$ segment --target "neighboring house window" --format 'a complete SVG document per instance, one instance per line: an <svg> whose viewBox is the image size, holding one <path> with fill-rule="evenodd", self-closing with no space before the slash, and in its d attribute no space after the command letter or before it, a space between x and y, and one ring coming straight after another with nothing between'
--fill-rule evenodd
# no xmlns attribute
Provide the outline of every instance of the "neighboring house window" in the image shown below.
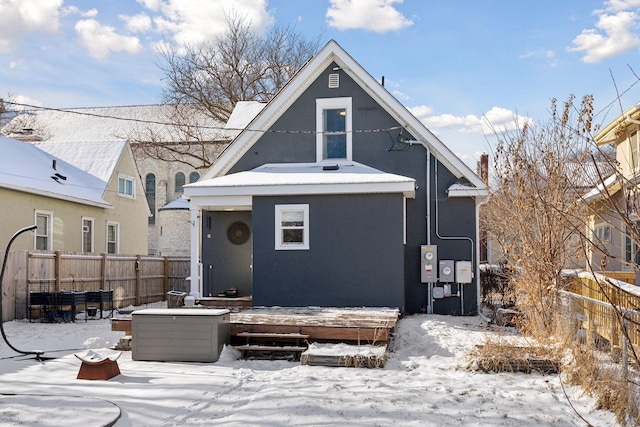
<svg viewBox="0 0 640 427"><path fill-rule="evenodd" d="M178 193L182 193L183 191L183 187L185 184L185 174L181 172L177 172L175 176L175 192Z"/></svg>
<svg viewBox="0 0 640 427"><path fill-rule="evenodd" d="M640 150L637 129L632 129L629 134L630 154L631 155L630 162L631 170L635 171L639 169L640 161Z"/></svg>
<svg viewBox="0 0 640 427"><path fill-rule="evenodd" d="M275 205L275 250L300 250L309 249L309 204L301 204L299 205Z"/></svg>
<svg viewBox="0 0 640 427"><path fill-rule="evenodd" d="M118 194L122 196L133 198L135 197L135 182L134 178L124 175L120 174L118 177Z"/></svg>
<svg viewBox="0 0 640 427"><path fill-rule="evenodd" d="M330 160L352 160L352 102L351 98L324 98L316 100L316 149L317 161Z"/></svg>
<svg viewBox="0 0 640 427"><path fill-rule="evenodd" d="M145 178L145 193L146 197L151 213L151 215L148 220L148 224L155 224L155 214L156 186L156 176L152 173L148 173Z"/></svg>
<svg viewBox="0 0 640 427"><path fill-rule="evenodd" d="M197 172L192 172L189 176L189 181L190 183L194 183L197 182L200 177L200 174Z"/></svg>
<svg viewBox="0 0 640 427"><path fill-rule="evenodd" d="M597 242L607 243L611 241L611 226L609 225L603 224L598 226L597 226L594 231L594 241Z"/></svg>
<svg viewBox="0 0 640 427"><path fill-rule="evenodd" d="M634 223L636 231L634 232L627 227L626 229L625 244L625 258L628 263L632 263L636 265L640 265L640 253L637 238L640 227L640 221L637 221Z"/></svg>
<svg viewBox="0 0 640 427"><path fill-rule="evenodd" d="M107 253L115 254L119 252L119 223L109 222L107 224Z"/></svg>
<svg viewBox="0 0 640 427"><path fill-rule="evenodd" d="M52 250L52 233L53 213L44 211L36 211L36 215L35 222L37 226L35 233L35 241L34 246L36 250Z"/></svg>
<svg viewBox="0 0 640 427"><path fill-rule="evenodd" d="M82 252L89 253L93 253L94 231L94 218L82 218Z"/></svg>

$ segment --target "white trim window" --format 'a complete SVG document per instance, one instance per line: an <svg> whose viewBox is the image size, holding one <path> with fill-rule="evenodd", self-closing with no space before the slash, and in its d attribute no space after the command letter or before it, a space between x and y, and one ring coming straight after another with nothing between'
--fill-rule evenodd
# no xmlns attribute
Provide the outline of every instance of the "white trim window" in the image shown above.
<svg viewBox="0 0 640 427"><path fill-rule="evenodd" d="M611 242L611 226L607 224L600 224L595 227L594 232L594 240L597 244L599 242L604 243Z"/></svg>
<svg viewBox="0 0 640 427"><path fill-rule="evenodd" d="M53 242L52 234L53 212L37 210L35 212L35 223L37 227L34 234L34 246L35 250L44 250L51 251Z"/></svg>
<svg viewBox="0 0 640 427"><path fill-rule="evenodd" d="M92 253L94 249L94 218L82 217L82 252L87 253Z"/></svg>
<svg viewBox="0 0 640 427"><path fill-rule="evenodd" d="M107 253L114 254L119 253L119 223L107 221L106 238L106 249Z"/></svg>
<svg viewBox="0 0 640 427"><path fill-rule="evenodd" d="M352 98L348 97L340 98L326 98L316 99L316 157L317 161L352 160Z"/></svg>
<svg viewBox="0 0 640 427"><path fill-rule="evenodd" d="M638 136L638 129L634 128L629 131L629 149L630 153L629 163L631 171L636 172L640 170L640 139Z"/></svg>
<svg viewBox="0 0 640 427"><path fill-rule="evenodd" d="M118 195L125 197L131 198L135 198L135 179L127 175L119 174L118 177Z"/></svg>
<svg viewBox="0 0 640 427"><path fill-rule="evenodd" d="M275 250L309 250L309 204L297 204L295 205L275 205Z"/></svg>

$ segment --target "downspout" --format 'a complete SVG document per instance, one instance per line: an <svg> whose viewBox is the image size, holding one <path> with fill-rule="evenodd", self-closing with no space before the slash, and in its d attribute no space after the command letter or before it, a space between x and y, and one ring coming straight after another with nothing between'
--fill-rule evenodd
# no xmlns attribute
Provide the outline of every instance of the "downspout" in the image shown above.
<svg viewBox="0 0 640 427"><path fill-rule="evenodd" d="M440 235L439 230L439 206L437 193L438 189L438 161L435 161L435 185L436 189L435 208L435 232L437 237L442 240L466 240L470 242L471 253L471 257L470 261L475 265L474 256L474 243L473 239L467 236L444 236ZM460 291L461 315L464 315L464 291L463 293L464 284L458 283L458 287ZM478 235L477 223L476 226L476 240ZM477 215L476 218L477 221Z"/></svg>
<svg viewBox="0 0 640 427"><path fill-rule="evenodd" d="M191 277L190 284L190 295L198 299L202 292L201 275L199 269L199 260L201 255L198 249L202 246L199 243L199 232L201 228L199 222L199 217L200 207L191 201L190 206L191 243L190 270Z"/></svg>
<svg viewBox="0 0 640 427"><path fill-rule="evenodd" d="M480 254L480 223L479 219L480 215L480 207L485 204L489 201L489 196L481 198L480 200L476 199L476 253ZM475 279L476 283L476 288L477 296L476 294L477 306L477 311L480 315L481 305L481 299L480 276L479 268L478 269ZM478 268L480 260L475 264ZM488 252L489 248L487 248L487 254Z"/></svg>
<svg viewBox="0 0 640 427"><path fill-rule="evenodd" d="M426 221L427 237L426 241L428 246L432 245L431 244L431 223L430 186L431 179L430 178L430 162L431 157L430 150L428 146L426 146L426 188L425 192L426 198ZM433 314L432 290L433 286L433 282L427 282L427 314Z"/></svg>

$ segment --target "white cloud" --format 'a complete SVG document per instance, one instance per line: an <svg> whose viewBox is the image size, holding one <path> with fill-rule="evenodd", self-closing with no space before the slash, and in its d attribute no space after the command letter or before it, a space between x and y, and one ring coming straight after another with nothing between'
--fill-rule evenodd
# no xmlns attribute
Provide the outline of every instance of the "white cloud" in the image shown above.
<svg viewBox="0 0 640 427"><path fill-rule="evenodd" d="M326 14L329 21L329 26L342 30L355 29L364 29L380 33L399 30L412 25L412 21L404 17L398 10L393 7L393 3L402 3L404 0L330 0L331 5Z"/></svg>
<svg viewBox="0 0 640 427"><path fill-rule="evenodd" d="M236 0L191 0L187 2L182 0L167 0L163 1L139 0L144 6L153 11L160 11L163 16L155 16L154 21L159 31L172 33L175 41L182 44L202 41L220 34L227 28L226 15L236 14L250 21L253 29L257 31L263 31L273 23L273 17L268 13L266 0L244 0L240 3Z"/></svg>
<svg viewBox="0 0 640 427"><path fill-rule="evenodd" d="M601 14L596 25L597 29L586 29L573 40L574 47L567 49L571 51L583 52L586 54L582 57L582 61L586 63L596 63L608 58L640 46L640 38L633 31L637 26L638 17L634 12L620 11L614 14ZM629 4L633 2L630 1L624 2L619 0L611 3L624 3ZM634 3L640 3L635 0Z"/></svg>
<svg viewBox="0 0 640 427"><path fill-rule="evenodd" d="M533 123L533 120L528 117L519 116L511 110L498 107L494 107L480 117L472 114L461 116L457 116L450 114L433 115L433 108L424 105L408 109L414 115L433 131L444 128L458 128L459 132L464 133L470 133L482 135L488 135L497 132L507 131L522 127L525 122Z"/></svg>
<svg viewBox="0 0 640 427"><path fill-rule="evenodd" d="M623 11L635 8L640 7L640 0L610 0L605 3L605 7L606 5L607 10L615 12Z"/></svg>
<svg viewBox="0 0 640 427"><path fill-rule="evenodd" d="M160 9L162 3L161 0L137 0L137 2L141 4L146 8L151 10L156 11Z"/></svg>
<svg viewBox="0 0 640 427"><path fill-rule="evenodd" d="M151 18L146 14L142 13L134 16L119 15L120 18L125 21L127 29L132 32L136 33L149 31L152 27L152 23Z"/></svg>
<svg viewBox="0 0 640 427"><path fill-rule="evenodd" d="M520 55L520 59L541 59L545 61L550 67L556 67L559 62L556 55L555 51L551 50L545 50L541 49L536 51L530 51L524 54Z"/></svg>
<svg viewBox="0 0 640 427"><path fill-rule="evenodd" d="M20 40L26 34L38 32L56 32L59 27L59 23L60 9L64 0L32 0L6 1L2 0L0 3L0 52L9 52Z"/></svg>
<svg viewBox="0 0 640 427"><path fill-rule="evenodd" d="M12 101L17 103L18 104L25 104L23 105L42 107L43 103L39 101L24 95L18 95L14 97L13 97ZM28 109L32 107L27 107L15 106L15 110Z"/></svg>
<svg viewBox="0 0 640 427"><path fill-rule="evenodd" d="M92 57L102 60L106 60L111 52L120 51L135 54L139 52L142 48L139 39L135 37L118 35L113 27L101 25L98 21L91 19L87 20L82 20L77 22L75 29L80 38L81 44L85 46Z"/></svg>

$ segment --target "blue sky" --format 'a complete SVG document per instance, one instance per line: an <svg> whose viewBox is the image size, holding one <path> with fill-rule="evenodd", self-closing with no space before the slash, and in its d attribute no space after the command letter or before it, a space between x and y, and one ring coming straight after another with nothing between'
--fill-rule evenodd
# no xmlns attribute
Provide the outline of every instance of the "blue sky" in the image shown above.
<svg viewBox="0 0 640 427"><path fill-rule="evenodd" d="M234 9L251 19L257 32L275 24L292 26L309 37L320 35L323 43L333 38L376 79L385 78L385 86L470 166L482 151L488 151L486 119L499 128L514 126L516 115L539 121L547 120L551 97L563 102L571 93L579 98L588 93L595 96L596 123L606 124L622 111L640 101L640 84L634 85L640 74L640 0L547 0L525 1L489 0L182 0L0 0L0 97L10 96L26 104L55 108L146 104L159 103L163 86L155 48L163 36L179 44L214 37L224 28L224 13ZM626 92L619 104L616 100L616 89Z"/></svg>

